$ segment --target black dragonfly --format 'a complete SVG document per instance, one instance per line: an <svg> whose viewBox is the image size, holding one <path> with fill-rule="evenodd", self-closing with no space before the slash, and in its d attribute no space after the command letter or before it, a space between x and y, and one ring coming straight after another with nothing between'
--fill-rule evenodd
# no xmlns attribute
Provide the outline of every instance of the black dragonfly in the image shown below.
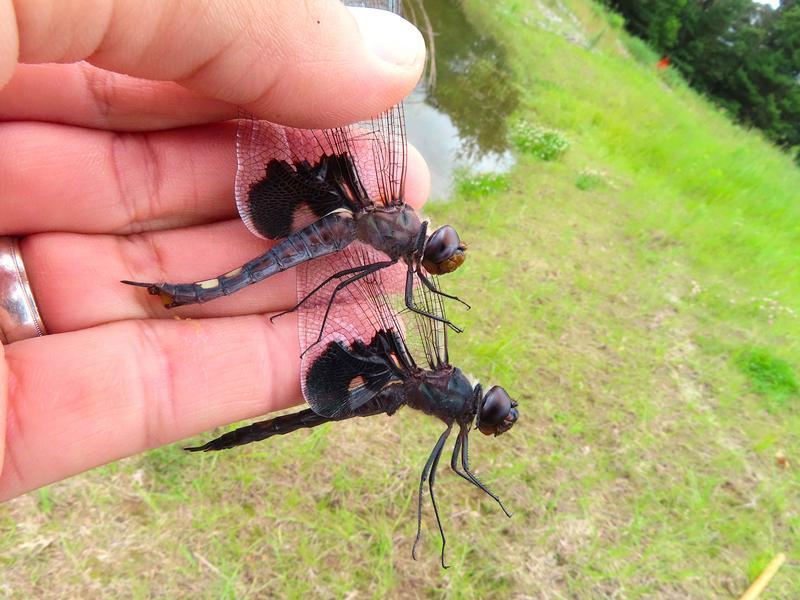
<svg viewBox="0 0 800 600"><path fill-rule="evenodd" d="M440 317L434 320L418 313L410 313L404 305L405 272L402 265L397 264L374 272L354 282L332 307L329 326L322 343L314 345L302 358L301 374L303 394L310 408L236 429L199 447L187 448L192 451L222 450L326 423L381 414L391 415L405 405L440 419L446 425L422 470L418 495L418 527L411 555L416 559L416 546L420 538L423 489L427 482L442 542L441 561L445 569L445 538L434 493L437 467L447 439L455 425L458 430L450 464L455 473L496 500L507 516L511 516L498 497L479 480L469 466L469 433L473 425L484 434L496 436L509 430L518 419L518 405L501 386L493 386L485 394L480 383L474 386L460 370L450 364L448 356L448 334L442 298L425 285L414 285L414 301L428 313ZM358 240L337 254L335 264L317 262L320 267L334 270L352 265L370 264L376 260L377 250ZM321 316L316 307L329 304L328 291L315 297L300 310L302 344L315 337Z"/></svg>
<svg viewBox="0 0 800 600"><path fill-rule="evenodd" d="M454 228L446 224L429 235L427 224L404 199L408 155L402 102L370 121L333 129L311 130L282 127L243 113L238 123L235 195L239 214L253 234L280 242L269 251L224 274L194 283L149 283L122 281L131 285L146 287L150 294L159 296L166 308L205 302L230 294L284 270L299 266L302 272L314 258L326 260L357 240L379 251L375 262L354 264L308 286L291 313L326 285L337 282L329 301L333 304L338 292L362 278L401 261L406 265L405 303L412 312L425 311L413 303L413 282L415 278L433 292L461 302L457 297L446 294L432 284L429 276L452 272L464 262L466 248ZM347 4L388 9L399 13L399 1L355 1ZM323 317L317 341L321 340L326 322ZM447 325L460 332L460 328L445 319ZM439 315L427 314L429 318L444 319ZM308 279L308 274L299 273L300 279Z"/></svg>

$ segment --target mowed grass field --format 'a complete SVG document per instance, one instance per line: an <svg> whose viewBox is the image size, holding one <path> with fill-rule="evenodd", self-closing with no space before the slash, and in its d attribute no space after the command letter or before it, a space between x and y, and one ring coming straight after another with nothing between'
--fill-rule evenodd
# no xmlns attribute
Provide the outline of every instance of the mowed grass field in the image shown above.
<svg viewBox="0 0 800 600"><path fill-rule="evenodd" d="M507 520L493 502L442 466L437 494L448 539L449 571L438 566L439 536L428 504L418 562L411 561L418 476L442 426L415 411L332 426L217 455L187 455L176 445L110 465L0 506L0 595L15 598L507 597L526 598L737 598L777 551L790 557L762 598L800 598L800 301L800 169L756 133L745 131L687 88L676 74L655 72L656 56L620 31L620 22L589 1L464 0L468 18L502 44L521 96L516 132L539 125L559 131L570 146L557 160L541 161L519 140L519 162L509 175L466 180L450 202L429 204L428 215L456 226L469 246L469 261L446 283L475 308L452 313L468 332L452 341L452 361L487 385L502 383L520 403L521 419L510 433L498 438L472 437L472 464L515 513Z"/></svg>

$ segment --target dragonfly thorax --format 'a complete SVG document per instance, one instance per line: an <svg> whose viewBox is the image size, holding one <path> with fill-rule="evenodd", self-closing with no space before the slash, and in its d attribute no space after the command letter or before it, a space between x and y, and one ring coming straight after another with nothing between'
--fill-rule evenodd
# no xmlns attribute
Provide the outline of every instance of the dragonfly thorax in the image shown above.
<svg viewBox="0 0 800 600"><path fill-rule="evenodd" d="M457 422L462 423L468 423L472 421L476 412L475 398L472 385L460 369L448 365L435 370L424 371L413 393L408 394L410 407L440 418L447 423Z"/></svg>
<svg viewBox="0 0 800 600"><path fill-rule="evenodd" d="M399 207L393 206L379 208L356 215L357 223L357 238L361 241L386 254L393 259L398 259L413 253L420 231L421 223L417 214L411 206L403 205Z"/></svg>

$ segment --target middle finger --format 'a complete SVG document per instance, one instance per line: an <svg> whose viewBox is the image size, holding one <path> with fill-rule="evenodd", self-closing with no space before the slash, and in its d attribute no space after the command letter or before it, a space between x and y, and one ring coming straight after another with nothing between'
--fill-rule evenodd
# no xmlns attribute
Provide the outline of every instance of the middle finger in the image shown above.
<svg viewBox="0 0 800 600"><path fill-rule="evenodd" d="M120 133L46 123L17 122L0 124L0 227L0 235L25 235L49 231L126 234L209 223L236 215L233 191L237 160L235 147L236 122L227 122L156 132ZM427 196L429 181L424 161L415 149L409 146L406 194L410 203L420 206Z"/></svg>
<svg viewBox="0 0 800 600"><path fill-rule="evenodd" d="M232 295L206 304L181 307L173 311L163 308L158 299L149 295L143 289L120 284L121 279L177 283L205 280L230 271L266 251L275 243L255 237L237 216L226 221L177 229L160 230L125 236L64 233L45 233L28 236L21 241L21 251L33 292L46 326L50 332L70 331L112 321L145 317L209 317L280 311L291 307L297 301L294 270L280 273L259 284L252 285ZM405 189L407 202L417 209L428 196L430 178L425 162L415 149L409 145L408 175ZM233 194L229 182L228 198L218 204L234 207Z"/></svg>

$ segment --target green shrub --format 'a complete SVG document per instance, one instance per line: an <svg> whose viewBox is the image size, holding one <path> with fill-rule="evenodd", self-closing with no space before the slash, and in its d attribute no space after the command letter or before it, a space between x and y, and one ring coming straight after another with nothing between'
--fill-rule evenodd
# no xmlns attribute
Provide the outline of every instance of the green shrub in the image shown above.
<svg viewBox="0 0 800 600"><path fill-rule="evenodd" d="M621 14L614 12L609 11L607 14L607 19L610 25L614 28L618 30L622 30L625 24L625 19Z"/></svg>
<svg viewBox="0 0 800 600"><path fill-rule="evenodd" d="M515 147L522 152L535 156L542 160L549 161L557 159L567 150L570 144L566 137L561 132L534 125L524 121L520 121L511 129L511 140Z"/></svg>

